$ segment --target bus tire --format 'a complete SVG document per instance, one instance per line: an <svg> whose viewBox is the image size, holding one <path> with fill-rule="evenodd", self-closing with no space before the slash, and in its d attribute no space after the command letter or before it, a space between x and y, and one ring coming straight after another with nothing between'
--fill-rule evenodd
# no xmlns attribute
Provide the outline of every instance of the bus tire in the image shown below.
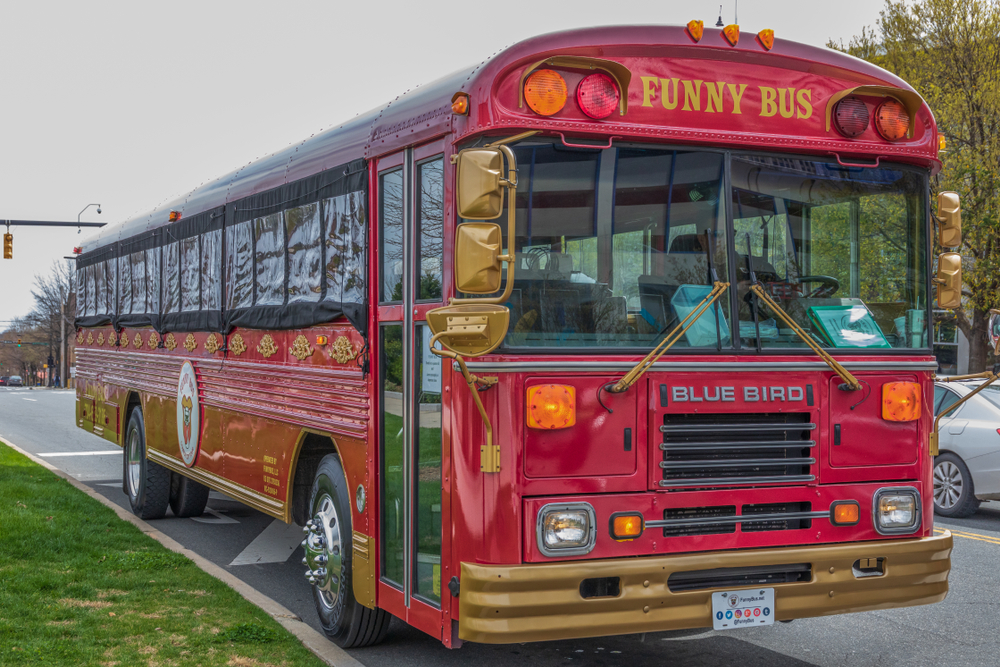
<svg viewBox="0 0 1000 667"><path fill-rule="evenodd" d="M341 648L348 648L374 645L385 637L391 616L382 609L370 609L359 603L353 594L352 563L353 558L351 503L346 478L338 457L334 455L327 455L319 463L310 493L310 519L306 527L308 531L304 543L306 558L306 577L310 581L320 623L326 635Z"/></svg>
<svg viewBox="0 0 1000 667"><path fill-rule="evenodd" d="M144 520L164 518L168 506L170 494L170 474L169 470L147 459L143 416L140 409L136 408L132 411L126 431L123 455L123 468L124 488L134 514Z"/></svg>
<svg viewBox="0 0 1000 667"><path fill-rule="evenodd" d="M181 474L172 473L170 497L169 505L175 516L180 518L195 517L203 514L208 501L210 489L206 486L199 483Z"/></svg>

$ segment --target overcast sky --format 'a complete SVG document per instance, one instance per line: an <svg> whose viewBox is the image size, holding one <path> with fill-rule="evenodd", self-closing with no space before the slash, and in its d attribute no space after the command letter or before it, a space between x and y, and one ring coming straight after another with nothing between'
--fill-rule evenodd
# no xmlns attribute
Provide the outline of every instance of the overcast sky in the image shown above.
<svg viewBox="0 0 1000 667"><path fill-rule="evenodd" d="M537 34L575 27L634 23L683 24L694 18L714 26L719 13L719 1L545 0L384 2L240 1L101 2L0 0L0 219L74 220L89 202L103 205L102 216L90 207L82 220L114 223L150 209L202 183L381 104L410 88L484 59L509 44ZM777 36L821 46L829 39L846 40L877 20L880 0L843 0L833 3L797 0L744 0L738 5L741 30L750 35L770 26ZM93 230L14 227L14 260L0 260L0 329L32 308L30 289L35 273L45 273ZM726 24L733 21L734 3L730 0L722 7Z"/></svg>

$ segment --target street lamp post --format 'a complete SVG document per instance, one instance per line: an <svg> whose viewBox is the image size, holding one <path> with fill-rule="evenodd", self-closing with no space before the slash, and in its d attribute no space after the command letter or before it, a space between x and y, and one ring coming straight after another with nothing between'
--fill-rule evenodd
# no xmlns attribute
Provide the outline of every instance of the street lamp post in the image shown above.
<svg viewBox="0 0 1000 667"><path fill-rule="evenodd" d="M79 212L78 217L78 235L82 230L80 227L82 213L86 211L89 207L93 206L97 206L97 213L100 214L102 213L101 206L100 204L92 203L86 206Z"/></svg>

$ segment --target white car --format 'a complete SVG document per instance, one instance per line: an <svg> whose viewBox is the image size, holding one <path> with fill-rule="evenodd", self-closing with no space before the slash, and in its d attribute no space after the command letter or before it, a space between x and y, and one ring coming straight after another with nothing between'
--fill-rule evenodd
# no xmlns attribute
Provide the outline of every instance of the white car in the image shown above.
<svg viewBox="0 0 1000 667"><path fill-rule="evenodd" d="M947 413L940 421L939 434L939 454L935 460L933 475L935 513L949 517L965 517L974 514L983 500L1000 500L1000 381L994 383L950 413L948 408L981 385L979 381L935 383L934 409L935 415Z"/></svg>

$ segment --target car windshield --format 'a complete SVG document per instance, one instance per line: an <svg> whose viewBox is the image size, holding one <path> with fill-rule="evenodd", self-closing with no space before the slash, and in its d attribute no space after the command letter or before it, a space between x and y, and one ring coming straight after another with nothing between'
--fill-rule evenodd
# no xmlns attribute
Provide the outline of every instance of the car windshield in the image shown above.
<svg viewBox="0 0 1000 667"><path fill-rule="evenodd" d="M982 391L981 390L980 395L989 401L994 406L1000 409L1000 386L995 384L991 384Z"/></svg>
<svg viewBox="0 0 1000 667"><path fill-rule="evenodd" d="M516 265L509 330L504 343L507 348L648 348L655 345L706 298L715 280L733 283L728 293L680 338L675 347L730 351L736 348L803 348L807 345L773 313L749 295L750 269L771 297L820 344L829 348L923 348L927 346L926 174L912 169L845 167L834 162L637 146L602 148L569 147L558 143L520 143L513 148L519 165L514 250Z"/></svg>

